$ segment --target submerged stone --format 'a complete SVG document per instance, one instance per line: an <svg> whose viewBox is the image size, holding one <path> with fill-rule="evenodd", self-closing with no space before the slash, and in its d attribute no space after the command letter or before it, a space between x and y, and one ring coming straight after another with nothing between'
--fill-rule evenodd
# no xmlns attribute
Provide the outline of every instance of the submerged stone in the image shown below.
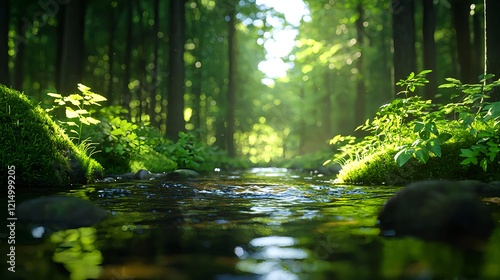
<svg viewBox="0 0 500 280"><path fill-rule="evenodd" d="M108 215L107 211L95 205L91 202L76 197L60 196L50 196L48 197L42 197L22 202L17 208L16 214L19 221L22 222L32 223L43 226L63 228L77 228L95 225L102 220Z"/></svg>
<svg viewBox="0 0 500 280"><path fill-rule="evenodd" d="M477 249L483 247L489 238L495 226L491 214L486 205L481 202L479 194L492 194L497 190L493 185L476 181L462 181L430 180L412 183L401 190L394 196L388 200L378 216L378 225L381 235L388 237L414 236L425 240L442 242L469 249Z"/></svg>

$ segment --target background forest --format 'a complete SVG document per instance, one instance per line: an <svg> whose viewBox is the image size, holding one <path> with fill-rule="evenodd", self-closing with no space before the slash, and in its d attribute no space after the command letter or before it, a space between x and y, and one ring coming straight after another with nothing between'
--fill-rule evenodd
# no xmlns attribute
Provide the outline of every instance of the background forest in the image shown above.
<svg viewBox="0 0 500 280"><path fill-rule="evenodd" d="M92 113L103 120L94 131L81 132L85 135L108 134L112 142L103 153L115 152L122 155L129 149L139 145L136 139L145 139L153 134L162 135L184 147L192 144L195 139L226 152L229 157L245 157L256 163L278 162L319 151L327 158L332 154L327 141L335 134L348 134L374 114L379 107L393 99L400 90L393 85L411 73L430 68L429 84L419 93L428 99L446 102L451 92L436 88L447 77L455 77L465 83L476 83L484 70L484 1L466 0L400 0L386 1L364 0L351 1L317 0L294 1L222 0L149 0L145 1L49 0L0 0L0 82L24 92L46 108L51 108L55 98L46 93L57 93L65 96L78 91L78 82L106 98ZM486 15L488 46L488 73L500 75L500 17ZM293 20L278 2L302 11L298 20ZM500 11L500 0L486 1L489 11ZM283 44L284 34L293 35L291 43ZM286 50L278 54L270 52L272 46ZM54 110L55 116L64 117L64 111Z"/></svg>

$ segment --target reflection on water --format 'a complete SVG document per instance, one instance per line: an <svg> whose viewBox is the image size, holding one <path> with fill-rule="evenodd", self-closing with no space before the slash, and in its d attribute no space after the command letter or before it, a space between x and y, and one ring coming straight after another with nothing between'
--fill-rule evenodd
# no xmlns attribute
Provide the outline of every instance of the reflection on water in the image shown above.
<svg viewBox="0 0 500 280"><path fill-rule="evenodd" d="M96 184L61 192L90 200L111 213L107 219L93 227L62 231L42 230L34 225L25 225L17 227L17 271L14 278L9 273L2 258L1 279L207 279L374 279L495 278L500 276L500 233L498 229L493 233L487 252L471 254L442 244L426 243L412 238L398 239L381 239L375 226L376 216L381 206L399 188L387 187L334 185L329 179L317 174L302 174L279 168L256 168L245 172L221 173L191 181L176 182L168 181L138 181ZM493 203L496 221L500 220L500 208ZM6 253L6 242L1 242L0 249ZM33 228L39 238L31 236Z"/></svg>

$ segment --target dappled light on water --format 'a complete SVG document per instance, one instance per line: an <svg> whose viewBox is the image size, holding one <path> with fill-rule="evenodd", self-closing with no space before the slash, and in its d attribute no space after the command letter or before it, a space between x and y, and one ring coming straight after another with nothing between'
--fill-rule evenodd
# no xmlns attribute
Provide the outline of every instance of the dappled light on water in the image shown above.
<svg viewBox="0 0 500 280"><path fill-rule="evenodd" d="M414 238L388 239L381 237L376 226L376 217L384 202L397 191L399 187L390 187L334 185L331 180L316 173L299 173L282 168L255 168L247 171L221 172L194 180L174 181L128 181L116 183L102 183L86 186L61 193L87 199L109 212L108 218L94 226L67 231L45 230L38 239L31 237L31 224L18 228L17 256L20 264L18 270L26 276L40 275L37 279L66 279L72 274L76 280L91 277L102 279L378 279L392 278L419 279L423 277L452 278L474 275L490 278L500 275L497 265L500 261L500 232L496 229L485 252L471 254L446 245L420 241ZM87 268L86 274L76 268L73 263ZM495 212L496 221L500 220L500 210L497 206ZM66 267L62 271L58 263Z"/></svg>

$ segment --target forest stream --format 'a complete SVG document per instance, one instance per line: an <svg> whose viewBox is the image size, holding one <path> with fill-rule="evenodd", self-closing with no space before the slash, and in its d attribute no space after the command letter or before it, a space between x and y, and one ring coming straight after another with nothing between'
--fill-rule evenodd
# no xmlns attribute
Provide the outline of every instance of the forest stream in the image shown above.
<svg viewBox="0 0 500 280"><path fill-rule="evenodd" d="M443 244L423 241L413 238L387 238L379 236L379 230L376 226L377 215L385 203L400 187L336 185L331 179L314 172L299 172L276 168L255 168L250 170L215 174L191 180L176 181L160 180L99 183L63 190L55 190L53 194L83 198L108 211L108 217L93 227L83 227L76 229L56 230L20 224L16 227L16 273L9 272L5 260L8 244L1 238L2 265L1 279L208 279L225 280L270 279L500 279L500 206L496 203L490 203L497 226L483 252L469 252ZM27 190L17 195L18 202L43 195L38 190Z"/></svg>

